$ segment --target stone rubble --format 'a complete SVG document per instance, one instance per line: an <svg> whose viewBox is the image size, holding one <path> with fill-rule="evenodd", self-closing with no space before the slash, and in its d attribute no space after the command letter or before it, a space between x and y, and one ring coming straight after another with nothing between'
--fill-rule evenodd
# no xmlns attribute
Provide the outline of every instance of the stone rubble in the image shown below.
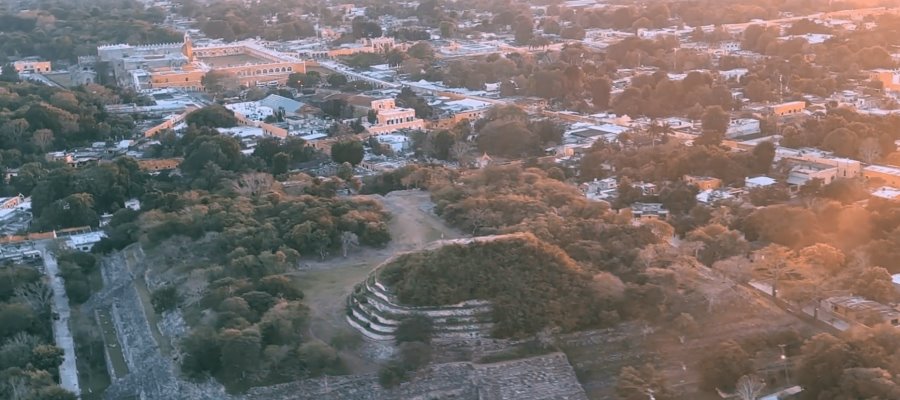
<svg viewBox="0 0 900 400"><path fill-rule="evenodd" d="M164 357L154 337L132 277L143 271L128 271L123 252L109 257L101 266L105 289L86 303L86 309L109 307L120 344L129 369L129 374L120 379L115 379L105 393L105 399L173 400L177 399L206 400L277 400L281 399L404 400L454 399L463 400L536 400L540 399L587 400L586 395L565 355L559 353L492 364L476 364L469 362L449 362L431 365L418 372L411 381L391 389L381 388L376 374L309 379L267 387L254 388L244 395L231 395L225 392L223 386L211 379L204 382L187 381L180 376L174 360ZM492 353L507 348L510 342L487 338L491 325L479 316L491 310L486 302L469 302L449 308L421 308L439 320L438 335L434 343L438 348L447 347L458 353L481 354ZM188 329L178 312L163 314L159 327L165 337L182 336ZM384 303L386 313L399 310L400 314L420 311L383 301L393 296L373 279L366 288L382 295L369 294ZM385 360L393 352L392 342L367 340L363 348ZM472 325L463 336L451 329L441 329L440 325L453 325ZM396 318L379 318L383 325Z"/></svg>
<svg viewBox="0 0 900 400"><path fill-rule="evenodd" d="M131 279L137 271L129 271L126 266L123 252L111 256L101 265L104 282L104 290L86 303L85 308L110 307L113 322L129 372L125 377L113 381L104 394L104 399L115 400L132 398L146 400L174 400L178 399L205 400L229 400L234 398L225 392L221 384L211 380L199 383L188 381L180 377L173 361L163 356L154 337L138 293ZM177 320L172 326L178 326Z"/></svg>
<svg viewBox="0 0 900 400"><path fill-rule="evenodd" d="M416 374L413 380L391 389L381 387L375 374L341 377L317 378L268 387L252 389L239 400L348 400L414 400L437 399L477 400L587 400L587 396L575 377L574 371L563 353L554 353L536 357L490 364L476 364L465 362L432 365Z"/></svg>

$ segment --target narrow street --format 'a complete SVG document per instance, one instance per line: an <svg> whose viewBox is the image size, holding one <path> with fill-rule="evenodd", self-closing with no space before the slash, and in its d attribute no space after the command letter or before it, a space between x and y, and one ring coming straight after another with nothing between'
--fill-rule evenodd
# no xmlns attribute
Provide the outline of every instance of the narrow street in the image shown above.
<svg viewBox="0 0 900 400"><path fill-rule="evenodd" d="M44 263L44 271L53 293L53 298L51 309L57 318L53 318L53 330L56 346L62 349L64 353L63 363L59 366L60 384L61 387L74 393L80 397L80 390L76 362L75 346L69 323L71 313L68 296L65 291L63 278L59 276L59 267L53 254L45 248L41 250Z"/></svg>

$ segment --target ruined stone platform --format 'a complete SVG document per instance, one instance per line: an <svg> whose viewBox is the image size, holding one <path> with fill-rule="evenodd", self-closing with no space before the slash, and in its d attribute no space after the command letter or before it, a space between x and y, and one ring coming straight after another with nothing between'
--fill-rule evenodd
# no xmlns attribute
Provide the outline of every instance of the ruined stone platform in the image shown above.
<svg viewBox="0 0 900 400"><path fill-rule="evenodd" d="M311 379L262 388L255 388L243 396L243 400L408 400L437 399L474 400L587 400L587 396L577 380L573 369L563 353L553 353L541 356L489 364L476 364L467 362L438 364L430 366L417 373L413 379L394 388L386 389L380 386L376 374Z"/></svg>

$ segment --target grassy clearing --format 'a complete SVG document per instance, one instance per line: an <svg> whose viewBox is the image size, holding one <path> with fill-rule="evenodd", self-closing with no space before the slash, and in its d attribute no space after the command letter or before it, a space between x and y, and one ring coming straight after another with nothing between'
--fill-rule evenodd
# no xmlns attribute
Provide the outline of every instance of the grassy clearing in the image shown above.
<svg viewBox="0 0 900 400"><path fill-rule="evenodd" d="M75 344L76 359L81 390L83 400L100 400L105 389L109 386L111 382L105 358L104 342L101 336L101 331L94 318L89 315L82 314L78 308L72 308L71 321L73 328L73 337Z"/></svg>
<svg viewBox="0 0 900 400"><path fill-rule="evenodd" d="M113 373L117 378L124 377L128 372L128 368L122 350L121 344L119 343L115 328L113 324L112 317L108 309L97 310L97 319L100 325L100 330L102 334L102 340L109 355L113 369Z"/></svg>

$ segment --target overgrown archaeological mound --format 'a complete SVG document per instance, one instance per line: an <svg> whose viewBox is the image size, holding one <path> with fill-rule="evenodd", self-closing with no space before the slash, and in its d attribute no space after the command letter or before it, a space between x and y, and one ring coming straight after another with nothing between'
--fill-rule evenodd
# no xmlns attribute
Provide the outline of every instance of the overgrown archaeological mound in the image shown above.
<svg viewBox="0 0 900 400"><path fill-rule="evenodd" d="M434 307L450 305L469 300L486 300L491 302L493 319L495 324L494 336L506 337L532 334L546 327L558 327L568 331L599 324L603 315L610 307L603 294L593 288L591 276L559 248L541 241L529 233L483 237L452 242L435 249L403 255L381 267L378 280L388 286L400 302L406 305Z"/></svg>

